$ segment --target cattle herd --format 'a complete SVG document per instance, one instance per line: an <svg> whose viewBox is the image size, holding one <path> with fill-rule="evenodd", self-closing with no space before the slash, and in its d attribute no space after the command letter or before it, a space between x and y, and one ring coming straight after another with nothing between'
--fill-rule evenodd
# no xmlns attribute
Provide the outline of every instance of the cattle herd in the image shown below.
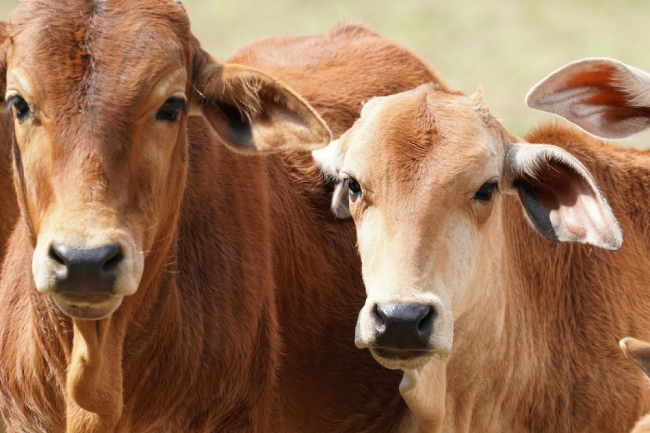
<svg viewBox="0 0 650 433"><path fill-rule="evenodd" d="M650 153L622 148L597 138L622 138L650 127L650 74L612 59L587 59L570 63L542 80L526 97L528 106L557 114L581 128L558 121L540 125L521 139L505 129L488 109L479 91L470 96L450 88L420 57L360 25L342 24L322 35L269 37L245 46L224 62L211 57L194 37L184 7L176 0L22 0L0 29L0 93L7 115L0 119L0 407L8 432L277 432L282 433L431 432L650 432L650 327Z"/></svg>

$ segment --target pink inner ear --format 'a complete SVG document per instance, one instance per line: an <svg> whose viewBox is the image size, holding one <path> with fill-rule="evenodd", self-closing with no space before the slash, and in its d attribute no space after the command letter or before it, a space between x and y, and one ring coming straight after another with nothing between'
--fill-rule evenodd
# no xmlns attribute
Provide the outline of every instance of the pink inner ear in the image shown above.
<svg viewBox="0 0 650 433"><path fill-rule="evenodd" d="M602 115L609 122L619 122L626 119L638 117L650 117L650 108L644 107L632 107L629 103L630 95L628 95L620 88L615 85L615 75L616 71L613 66L600 66L601 69L582 72L571 76L566 83L566 87L570 89L589 89L584 93L585 97L580 103L595 106L604 106L608 108Z"/></svg>
<svg viewBox="0 0 650 433"><path fill-rule="evenodd" d="M585 238L588 233L589 228L602 229L601 225L604 218L599 198L596 192L586 180L573 169L558 161L549 161L541 165L537 171L536 177L527 176L525 180L533 187L541 207L549 216L554 227L575 240Z"/></svg>

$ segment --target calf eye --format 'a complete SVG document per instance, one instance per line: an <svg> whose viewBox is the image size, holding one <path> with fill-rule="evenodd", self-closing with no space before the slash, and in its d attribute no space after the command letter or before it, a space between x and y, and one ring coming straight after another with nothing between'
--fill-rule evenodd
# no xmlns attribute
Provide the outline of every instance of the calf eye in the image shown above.
<svg viewBox="0 0 650 433"><path fill-rule="evenodd" d="M11 97L7 100L7 111L10 112L12 107L15 109L16 117L18 120L22 120L26 118L31 117L33 113L26 101L21 97L16 95Z"/></svg>
<svg viewBox="0 0 650 433"><path fill-rule="evenodd" d="M494 190L497 189L498 185L496 182L487 182L482 185L474 195L474 200L483 201L487 202L491 200Z"/></svg>
<svg viewBox="0 0 650 433"><path fill-rule="evenodd" d="M354 201L361 196L362 192L360 184L353 178L348 178L344 181L349 190L349 196L352 201Z"/></svg>
<svg viewBox="0 0 650 433"><path fill-rule="evenodd" d="M177 120L180 113L186 113L186 107L185 100L178 98L173 97L167 100L159 110L156 115L156 120L159 121L175 122Z"/></svg>

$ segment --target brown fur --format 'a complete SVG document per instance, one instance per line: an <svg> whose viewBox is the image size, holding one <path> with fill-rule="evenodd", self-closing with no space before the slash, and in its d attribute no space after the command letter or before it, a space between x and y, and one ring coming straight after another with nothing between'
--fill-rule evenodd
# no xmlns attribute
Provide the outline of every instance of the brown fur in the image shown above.
<svg viewBox="0 0 650 433"><path fill-rule="evenodd" d="M96 322L109 330L98 332L112 352L106 352L100 385L123 400L123 407L109 408L100 400L83 409L71 404L69 394L95 396L96 388L70 389L68 366L77 332L89 339L100 329L73 322L56 308L49 296L36 292L30 273L34 241L28 221L20 221L11 241L12 249L4 266L0 297L0 359L1 409L10 431L59 432L68 428L125 431L265 431L268 419L276 368L279 364L279 404L275 406L271 431L394 431L405 410L397 392L398 376L379 367L368 355L353 348L354 313L364 300L352 225L335 221L328 213L329 186L323 182L308 155L298 154L265 158L236 155L216 141L203 119L187 119L187 159L180 153L176 158L178 175L187 174L165 198L165 215L145 263L145 273L136 294L126 298L108 322ZM414 55L359 26L342 26L322 36L270 38L247 47L234 59L266 71L293 85L330 123L337 136L357 118L363 101L377 95L395 93L438 78ZM104 89L91 69L119 57L119 48L99 44L103 15L86 3L73 18L62 2L25 1L13 16L13 32L44 32L46 27L33 21L38 15L61 24L76 43L53 38L53 48L68 47L59 86L47 89L47 114L61 113L64 119L91 108L89 101L108 109L110 97L120 89ZM160 42L162 51L177 38L189 59L186 19L172 3L154 2L148 12L168 18L170 40ZM118 108L101 117L105 123L93 126L113 137L128 129ZM133 34L129 26L138 24L136 16L121 13L122 34ZM276 312L280 314L284 355L279 360ZM140 81L121 103L137 106ZM53 61L44 55L28 59L36 69ZM163 65L142 65L142 78ZM196 50L195 68L205 61ZM37 10L46 4L50 8L44 16ZM81 89L71 99L69 88ZM251 106L250 115L255 117L258 106ZM40 202L48 203L47 191ZM46 73L40 86L49 81ZM119 7L117 0L107 7Z"/></svg>
<svg viewBox="0 0 650 433"><path fill-rule="evenodd" d="M335 220L329 210L331 188L325 187L310 155L298 153L285 153L269 157L269 170L276 188L272 188L274 241L278 315L283 341L283 355L278 373L279 404L276 409L273 431L318 432L395 432L406 408L398 393L399 375L380 367L368 353L359 351L352 344L357 313L365 297L355 245L354 225L350 222ZM439 77L418 58L403 48L358 25L342 25L323 35L273 37L260 40L234 54L228 61L246 64L267 72L288 83L308 101L326 121L336 139L357 120L363 103L375 96L389 95L431 81L440 82ZM360 77L348 71L363 71Z"/></svg>

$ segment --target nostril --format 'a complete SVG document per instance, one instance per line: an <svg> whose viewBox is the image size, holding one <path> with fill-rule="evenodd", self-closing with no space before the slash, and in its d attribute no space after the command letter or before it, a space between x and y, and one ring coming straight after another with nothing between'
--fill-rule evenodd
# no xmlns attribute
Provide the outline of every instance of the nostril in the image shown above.
<svg viewBox="0 0 650 433"><path fill-rule="evenodd" d="M433 327L433 323L437 315L435 309L431 307L428 307L428 312L422 318L418 323L417 327L419 332L426 335L431 333Z"/></svg>
<svg viewBox="0 0 650 433"><path fill-rule="evenodd" d="M386 328L386 321L383 312L378 309L378 305L376 303L372 310L372 315L375 322L375 327L378 332L381 333L385 332Z"/></svg>
<svg viewBox="0 0 650 433"><path fill-rule="evenodd" d="M62 265L66 265L62 255L56 250L54 246L51 246L49 250L48 254L51 259L58 263Z"/></svg>
<svg viewBox="0 0 650 433"><path fill-rule="evenodd" d="M117 266L123 260L123 254L120 247L115 247L115 250L111 252L106 256L106 260L103 266L103 270L111 270Z"/></svg>

